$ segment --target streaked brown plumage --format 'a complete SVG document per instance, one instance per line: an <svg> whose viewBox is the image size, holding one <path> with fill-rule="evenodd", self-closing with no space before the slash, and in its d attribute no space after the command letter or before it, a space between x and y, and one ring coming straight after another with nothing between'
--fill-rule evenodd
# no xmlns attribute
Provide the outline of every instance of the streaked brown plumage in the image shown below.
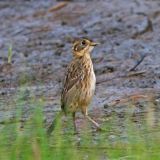
<svg viewBox="0 0 160 160"><path fill-rule="evenodd" d="M73 52L73 58L69 65L68 65L64 81L63 86L61 97L61 107L62 111L66 114L69 112L73 113L73 118L75 130L76 130L75 117L75 115L76 111L80 110L87 119L96 125L96 127L100 128L99 124L89 117L87 112L87 108L90 103L93 96L94 95L95 87L96 80L93 68L92 60L91 59L90 54L93 49L97 44L87 39L80 39L76 41L75 41L72 48Z"/></svg>

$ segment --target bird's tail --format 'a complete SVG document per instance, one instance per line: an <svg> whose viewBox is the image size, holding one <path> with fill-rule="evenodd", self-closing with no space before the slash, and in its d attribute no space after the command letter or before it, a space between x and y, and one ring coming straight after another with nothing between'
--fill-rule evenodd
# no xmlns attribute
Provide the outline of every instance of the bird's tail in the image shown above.
<svg viewBox="0 0 160 160"><path fill-rule="evenodd" d="M59 112L55 117L51 124L47 129L47 135L50 136L56 125L61 118L63 114L62 112Z"/></svg>

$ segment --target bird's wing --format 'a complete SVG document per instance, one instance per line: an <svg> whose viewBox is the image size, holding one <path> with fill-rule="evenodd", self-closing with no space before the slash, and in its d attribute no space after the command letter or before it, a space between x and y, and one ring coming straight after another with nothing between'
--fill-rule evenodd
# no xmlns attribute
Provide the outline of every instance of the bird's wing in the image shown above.
<svg viewBox="0 0 160 160"><path fill-rule="evenodd" d="M76 84L78 84L83 78L84 73L83 75L83 73L80 65L73 63L71 63L68 67L66 73L63 85L63 88L61 96L61 102L63 106L65 102L66 104L66 101L68 94L74 92L74 91L76 88Z"/></svg>

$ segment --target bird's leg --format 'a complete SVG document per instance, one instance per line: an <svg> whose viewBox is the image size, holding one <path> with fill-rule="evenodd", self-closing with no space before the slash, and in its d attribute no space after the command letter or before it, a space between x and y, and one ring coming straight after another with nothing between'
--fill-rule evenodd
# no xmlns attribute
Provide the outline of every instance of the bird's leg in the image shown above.
<svg viewBox="0 0 160 160"><path fill-rule="evenodd" d="M84 114L85 118L86 118L91 122L100 130L101 130L101 128L99 124L91 118L88 114L87 108L86 106L83 110L82 108L82 113Z"/></svg>
<svg viewBox="0 0 160 160"><path fill-rule="evenodd" d="M99 124L90 117L91 116L85 115L86 118L91 122L99 129L101 129Z"/></svg>
<svg viewBox="0 0 160 160"><path fill-rule="evenodd" d="M77 132L76 121L75 116L75 112L73 112L72 115L73 119L74 131L76 134Z"/></svg>

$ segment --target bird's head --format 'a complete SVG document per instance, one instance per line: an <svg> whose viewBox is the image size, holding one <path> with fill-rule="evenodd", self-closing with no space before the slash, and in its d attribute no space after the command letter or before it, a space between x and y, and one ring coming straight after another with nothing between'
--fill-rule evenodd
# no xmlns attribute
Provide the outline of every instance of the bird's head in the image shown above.
<svg viewBox="0 0 160 160"><path fill-rule="evenodd" d="M91 54L90 53L96 45L100 44L98 43L96 43L88 39L84 38L76 40L75 39L75 43L74 41L72 49L73 51L73 55L76 57L82 57L87 54Z"/></svg>

